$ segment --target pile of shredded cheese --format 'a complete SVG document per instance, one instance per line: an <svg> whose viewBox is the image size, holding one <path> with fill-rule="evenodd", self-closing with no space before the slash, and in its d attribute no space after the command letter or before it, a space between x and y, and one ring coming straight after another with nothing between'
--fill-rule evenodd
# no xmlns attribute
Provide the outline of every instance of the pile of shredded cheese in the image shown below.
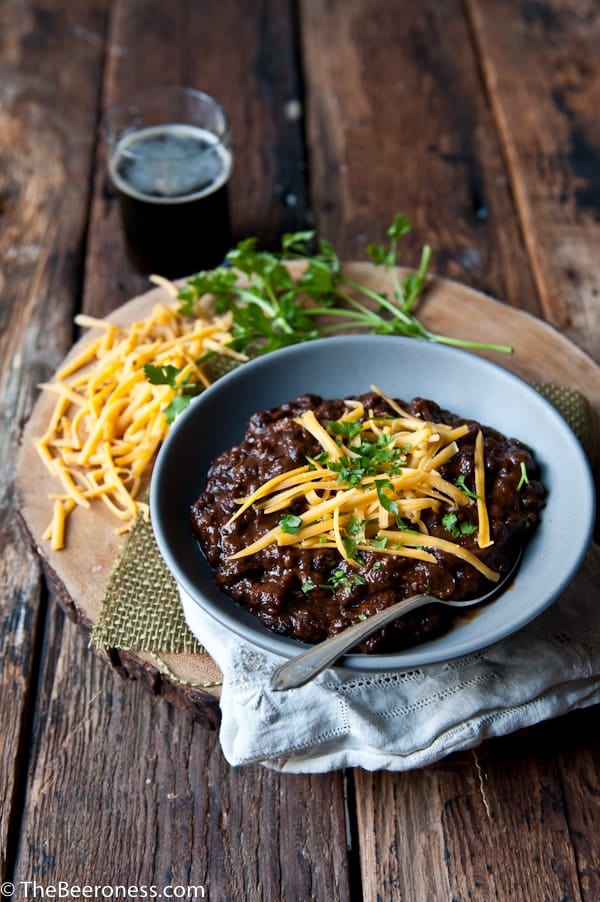
<svg viewBox="0 0 600 902"><path fill-rule="evenodd" d="M80 352L59 371L53 381L40 387L58 397L45 434L34 444L48 470L60 484L61 490L48 495L53 502L53 516L44 536L56 551L65 546L65 528L68 516L77 507L89 509L96 499L104 503L121 524L116 533L128 532L138 514L148 515L148 505L139 499L143 481L169 428L163 410L173 399L177 390L169 385L152 385L145 376L144 365L173 366L181 370L175 379L179 385L190 379L206 387L211 382L199 360L207 351L239 357L226 346L231 339L229 314L211 319L182 317L175 306L157 304L148 318L128 326L120 326L110 321L81 315L76 318L77 325L97 330L100 334L84 343Z"/></svg>
<svg viewBox="0 0 600 902"><path fill-rule="evenodd" d="M362 421L359 434L346 444L319 422L311 410L296 419L320 444L324 452L304 465L270 479L249 496L238 501L239 506L230 523L253 505L267 513L293 511L294 526L279 525L230 557L238 558L253 554L273 543L309 548L335 548L343 559L358 567L356 560L348 551L348 537L352 536L352 551L397 555L435 562L431 549L438 549L465 560L492 581L498 581L499 574L485 565L477 556L459 543L429 534L421 515L427 509L450 511L469 505L476 508L478 547L484 548L492 544L485 494L484 444L481 430L477 434L474 458L476 502L458 486L442 478L438 469L458 452L457 441L469 431L466 425L456 427L425 421L406 412L394 401L375 388L394 413L393 417L376 416L358 401L345 400L347 409L337 424ZM390 468L383 463L378 472L361 478L354 484L344 486L337 463L358 458L361 441L376 442L378 436L386 436L384 447L401 451L402 465ZM399 519L409 527L398 526Z"/></svg>

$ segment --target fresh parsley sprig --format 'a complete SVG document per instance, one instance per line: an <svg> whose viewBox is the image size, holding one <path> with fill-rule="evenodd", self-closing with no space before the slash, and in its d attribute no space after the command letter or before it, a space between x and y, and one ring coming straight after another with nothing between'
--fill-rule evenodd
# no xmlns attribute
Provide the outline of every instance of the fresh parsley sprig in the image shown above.
<svg viewBox="0 0 600 902"><path fill-rule="evenodd" d="M423 246L418 269L401 277L398 272L401 239L411 231L411 219L399 213L387 230L387 243L367 245L367 253L371 261L388 273L390 292L378 292L356 281L345 273L333 245L310 230L283 234L278 252L259 250L256 237L246 238L229 251L222 266L195 274L178 291L181 315L194 317L208 298L217 314L230 312L232 320L230 348L251 358L291 345L323 337L342 330L364 331L375 334L401 335L458 347L511 353L512 349L505 345L467 340L433 333L416 317L414 310L425 288L431 257L431 247ZM168 421L172 421L203 388L198 382L177 380L179 372L175 367L154 367L150 364L145 367L147 378L155 384L167 384L175 390L175 396L165 411ZM304 263L301 275L295 280L286 264L289 259Z"/></svg>
<svg viewBox="0 0 600 902"><path fill-rule="evenodd" d="M192 398L198 394L199 386L188 377L181 381L177 380L181 369L171 365L154 365L149 363L144 365L144 373L150 383L156 385L167 385L176 391L170 403L164 408L163 413L168 423L173 423L176 418L189 404Z"/></svg>
<svg viewBox="0 0 600 902"><path fill-rule="evenodd" d="M476 342L437 334L428 329L412 312L425 287L431 256L431 247L423 247L418 269L400 278L397 269L400 257L399 241L411 231L411 222L406 216L397 215L387 231L388 244L370 244L366 250L372 262L389 273L391 294L373 290L347 276L331 243L309 231L283 234L279 252L259 251L256 238L245 239L227 254L224 266L192 276L179 292L182 313L192 314L201 300L209 295L218 313L231 312L233 321L233 348L250 356L267 353L278 348L324 336L342 329L360 329L376 334L403 335L460 347L511 353L511 347L492 343ZM296 260L304 263L304 271L295 281L286 265L286 260ZM333 317L335 322L324 325L316 322L322 316Z"/></svg>

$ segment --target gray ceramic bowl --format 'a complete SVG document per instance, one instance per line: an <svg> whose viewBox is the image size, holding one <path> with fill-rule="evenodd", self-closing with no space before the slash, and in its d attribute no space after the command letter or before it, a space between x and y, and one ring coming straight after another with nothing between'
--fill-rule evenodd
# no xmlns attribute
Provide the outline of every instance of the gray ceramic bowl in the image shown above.
<svg viewBox="0 0 600 902"><path fill-rule="evenodd" d="M315 341L275 352L251 362L224 377L199 396L173 426L156 462L151 485L151 517L159 547L180 588L188 595L186 615L193 629L193 602L233 632L261 648L289 658L304 648L303 643L269 632L256 619L215 587L210 570L189 529L189 509L203 488L209 463L220 453L242 439L250 415L311 391L328 399L363 393L374 383L387 394L407 401L416 396L428 397L458 414L476 419L528 444L536 453L549 494L540 525L526 551L513 588L439 639L394 654L345 656L342 666L369 671L398 669L447 660L482 649L521 628L548 607L574 576L590 539L594 516L594 487L588 462L579 442L560 414L534 389L504 369L477 356L453 348L400 337L355 335Z"/></svg>

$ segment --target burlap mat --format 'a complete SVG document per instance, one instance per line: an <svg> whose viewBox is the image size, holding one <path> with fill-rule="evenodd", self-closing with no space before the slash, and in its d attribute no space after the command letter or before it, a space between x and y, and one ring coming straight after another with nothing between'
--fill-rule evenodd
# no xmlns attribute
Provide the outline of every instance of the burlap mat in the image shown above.
<svg viewBox="0 0 600 902"><path fill-rule="evenodd" d="M141 516L135 522L109 580L98 619L91 636L92 643L98 647L119 649L123 651L186 654L204 653L203 648L187 627L181 608L177 587L158 549L150 522Z"/></svg>
<svg viewBox="0 0 600 902"><path fill-rule="evenodd" d="M158 550L150 523L139 517L129 535L109 581L98 620L92 632L91 643L97 647L158 654L207 655L205 651L188 628L183 615L177 587ZM533 386L558 409L569 423L587 450L591 449L592 433L592 417L587 401L579 392L558 386L537 384Z"/></svg>

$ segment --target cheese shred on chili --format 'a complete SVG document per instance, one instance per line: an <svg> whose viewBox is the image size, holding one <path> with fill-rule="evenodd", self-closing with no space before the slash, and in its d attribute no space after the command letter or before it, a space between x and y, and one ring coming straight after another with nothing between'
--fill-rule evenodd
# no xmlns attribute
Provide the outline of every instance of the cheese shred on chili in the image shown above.
<svg viewBox="0 0 600 902"><path fill-rule="evenodd" d="M311 410L295 419L320 444L322 451L304 465L270 479L246 498L236 499L239 506L230 523L251 507L270 513L282 512L281 523L229 557L235 559L252 555L275 543L281 546L292 545L302 548L334 548L351 566L359 566L356 555L363 551L435 561L434 549L450 554L471 565L491 581L496 582L500 576L461 543L429 534L422 515L425 510L452 512L471 506L477 517L477 544L481 549L492 545L485 495L485 467L483 434L478 432L474 455L475 493L464 491L460 486L445 480L438 469L459 451L457 441L470 431L467 425L453 426L425 421L408 413L378 389L374 389L387 403L393 415L385 417L364 410L360 402L346 400L346 413L334 423L320 423Z"/></svg>
<svg viewBox="0 0 600 902"><path fill-rule="evenodd" d="M145 486L144 479L169 428L163 409L175 398L177 389L168 385L153 385L146 378L144 364L178 368L177 383L190 379L206 387L211 381L200 359L209 350L229 355L231 318L229 314L211 319L183 317L175 306L158 303L147 318L127 326L120 326L107 320L81 315L75 320L78 325L98 331L99 335L85 342L79 352L64 364L53 382L40 387L57 398L45 434L35 441L35 446L44 464L63 490L52 494L53 517L43 536L56 551L65 547L68 518L75 508L89 508L96 499L103 503L119 523L116 533L128 532L138 514L148 516L148 505L138 497Z"/></svg>

